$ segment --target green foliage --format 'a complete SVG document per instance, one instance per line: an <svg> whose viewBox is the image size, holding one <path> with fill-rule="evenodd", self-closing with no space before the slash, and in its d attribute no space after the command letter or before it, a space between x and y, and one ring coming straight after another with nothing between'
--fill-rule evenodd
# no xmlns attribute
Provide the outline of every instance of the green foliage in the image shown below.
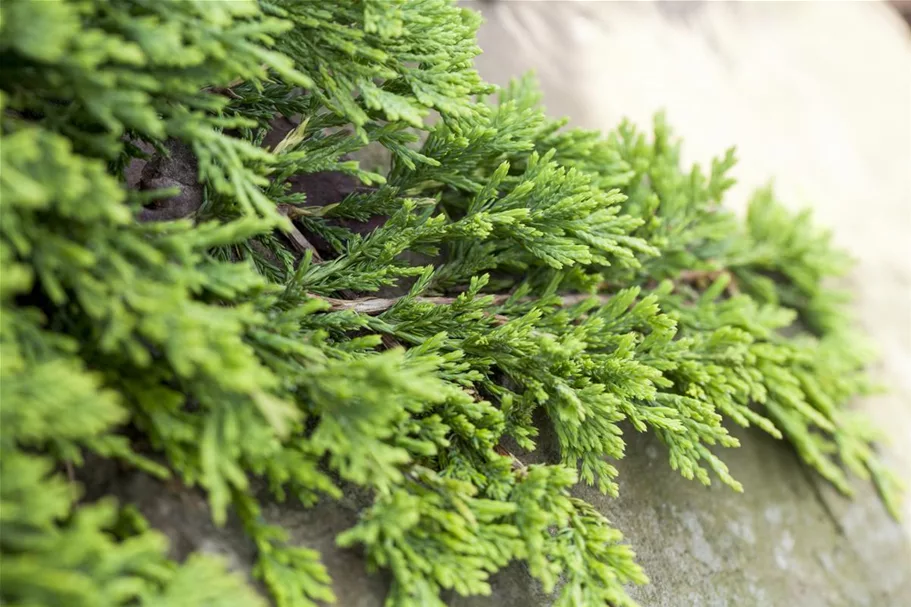
<svg viewBox="0 0 911 607"><path fill-rule="evenodd" d="M842 295L825 284L847 265L805 214L791 215L766 190L757 194L744 223L720 206L734 161L731 151L704 172L680 167L679 146L660 116L650 136L625 123L606 137L545 118L531 80L515 82L494 101L472 66L478 17L443 0L163 2L148 0L9 1L0 8L0 265L0 603L14 605L260 605L265 601L212 557L195 555L179 565L166 558L166 542L128 505L84 496L75 478L89 456L204 489L217 524L233 511L259 552L254 574L282 607L332 602L331 579L315 550L291 543L285 530L264 521L253 481L302 508L358 490L373 502L337 542L362 549L371 566L388 570L393 580L388 605L442 605L441 593L490 594L490 575L519 559L560 606L633 605L625 586L647 582L618 530L570 491L579 479L613 495L628 430L654 433L667 447L669 463L685 477L741 488L723 463L722 449L738 446L725 422L754 426L791 442L804 461L846 493L849 472L872 479L895 512L897 484L875 455L876 431L848 404L871 389ZM129 187L125 175L137 160L162 157L179 145L191 151L195 165L199 205L174 221L145 221L143 206L167 205L174 191ZM329 173L371 186L317 205L293 181ZM521 457L535 446L542 419L558 440L561 461L526 467ZM370 173L349 156L378 146L391 158L389 169ZM278 116L300 119L278 143L264 144ZM296 252L287 235L325 243L322 257Z"/></svg>

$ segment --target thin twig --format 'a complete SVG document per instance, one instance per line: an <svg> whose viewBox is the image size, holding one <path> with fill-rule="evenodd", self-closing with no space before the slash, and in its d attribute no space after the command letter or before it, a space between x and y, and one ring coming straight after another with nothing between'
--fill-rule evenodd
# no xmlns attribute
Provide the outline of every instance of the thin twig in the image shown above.
<svg viewBox="0 0 911 607"><path fill-rule="evenodd" d="M301 207L288 204L280 204L276 206L280 213L292 219L300 217L322 217L340 205L340 203L333 203L320 206L314 205Z"/></svg>
<svg viewBox="0 0 911 607"><path fill-rule="evenodd" d="M316 248L307 239L294 224L294 221L289 221L290 226L290 230L286 233L293 246L299 253L306 254L308 251L312 253L312 261L315 263L320 263L323 261ZM278 205L277 209L281 215L289 217L289 205Z"/></svg>
<svg viewBox="0 0 911 607"><path fill-rule="evenodd" d="M682 270L674 279L675 285L688 284L704 289L710 284L722 276L728 276L729 280L728 284L725 288L725 292L731 296L737 295L740 291L736 279L731 271L727 269L720 269L718 270ZM652 279L645 284L646 289L654 289L659 285L659 281Z"/></svg>
<svg viewBox="0 0 911 607"><path fill-rule="evenodd" d="M331 304L331 311L352 311L369 315L377 315L388 310L403 298L381 298L373 297L354 299L349 300L325 297L318 297ZM575 294L560 295L561 305L566 306L572 306L594 297L598 298L603 303L609 300L608 295ZM437 305L449 305L457 302L457 297L414 297L413 302ZM502 305L512 296L509 294L492 295L492 305ZM534 298L523 298L519 301L527 302L534 301Z"/></svg>
<svg viewBox="0 0 911 607"><path fill-rule="evenodd" d="M722 275L727 274L727 270L684 270L677 275L676 280L679 282L697 283L704 282L713 282Z"/></svg>
<svg viewBox="0 0 911 607"><path fill-rule="evenodd" d="M676 277L676 281L681 282L695 282L706 279L711 277L713 271L709 270L682 270Z"/></svg>
<svg viewBox="0 0 911 607"><path fill-rule="evenodd" d="M368 315L378 315L388 310L401 301L402 297L392 298L369 297L363 298L343 299L311 295L330 303L332 311L351 311ZM722 275L730 275L731 281L727 287L729 294L734 295L738 293L737 285L729 271L725 270L685 270L678 275L677 280L684 283L702 283L715 280ZM561 306L568 307L584 302L593 297L597 298L601 304L607 303L611 296L603 294L597 295L582 293L560 295ZM451 305L457 301L457 297L448 296L413 297L415 303L438 305ZM491 305L500 306L511 298L512 294L497 294L492 296ZM509 320L505 315L497 314L493 316L498 325L505 324ZM525 297L519 300L525 304L537 298ZM319 259L314 250L314 261Z"/></svg>
<svg viewBox="0 0 911 607"><path fill-rule="evenodd" d="M517 457L500 444L494 445L494 451L500 455L511 459L511 465L513 470L518 476L523 477L527 475L528 469L526 465Z"/></svg>
<svg viewBox="0 0 911 607"><path fill-rule="evenodd" d="M401 347L402 345L396 338L391 335L387 333L383 333L381 337L382 342L383 346L387 349L392 349Z"/></svg>
<svg viewBox="0 0 911 607"><path fill-rule="evenodd" d="M736 280L732 273L727 269L720 269L718 270L684 270L676 278L676 282L690 283L702 288L706 288L710 282L712 283L722 276L728 277L728 283L725 288L725 292L731 296L739 294L739 288Z"/></svg>
<svg viewBox="0 0 911 607"><path fill-rule="evenodd" d="M248 80L242 77L236 78L225 86L219 87L213 86L209 87L205 87L201 90L227 96L234 99L242 99L239 95L233 91L233 88L242 84ZM260 66L263 70L268 71L269 67L265 62Z"/></svg>
<svg viewBox="0 0 911 607"><path fill-rule="evenodd" d="M76 483L76 476L72 461L68 459L64 461L64 466L69 484L69 490L70 490L74 500L78 500L80 497L80 490Z"/></svg>

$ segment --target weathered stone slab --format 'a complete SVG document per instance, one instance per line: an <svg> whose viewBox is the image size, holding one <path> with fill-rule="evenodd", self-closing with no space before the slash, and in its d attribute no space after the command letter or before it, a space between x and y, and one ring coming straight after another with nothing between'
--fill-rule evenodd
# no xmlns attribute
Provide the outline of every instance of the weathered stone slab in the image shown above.
<svg viewBox="0 0 911 607"><path fill-rule="evenodd" d="M653 436L639 434L627 426L628 456L619 463L620 498L603 497L595 488L578 486L574 494L596 505L625 534L652 582L631 592L644 607L698 607L796 605L803 607L878 607L906 605L911 597L911 552L898 523L890 519L873 492L862 490L854 503L824 492L789 447L758 431L735 431L743 447L724 451L724 458L746 491L741 495L718 483L709 488L683 478L669 468L665 450ZM494 597L452 601L458 607L490 605L517 607L550 604L520 566L497 576ZM535 454L521 456L527 462L556 461L558 454L553 435L544 431Z"/></svg>

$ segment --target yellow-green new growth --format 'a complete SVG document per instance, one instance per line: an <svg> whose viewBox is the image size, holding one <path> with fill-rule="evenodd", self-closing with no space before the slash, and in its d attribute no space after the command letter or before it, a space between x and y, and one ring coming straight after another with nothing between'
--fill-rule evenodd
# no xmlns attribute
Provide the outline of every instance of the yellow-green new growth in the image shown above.
<svg viewBox="0 0 911 607"><path fill-rule="evenodd" d="M707 173L680 167L678 146L660 117L650 137L625 123L608 135L569 129L545 117L531 81L516 82L489 102L490 87L473 70L478 16L441 0L188 2L72 0L58 2L5 2L0 9L0 263L0 603L36 605L264 605L267 601L211 556L195 555L179 565L166 558L166 543L131 506L79 491L99 461L110 460L168 480L181 490L202 489L218 524L232 512L258 551L254 574L280 607L303 607L334 600L330 578L317 553L264 519L260 499L292 500L301 508L357 493L371 502L337 542L362 549L370 564L391 574L390 606L442 605L442 593L489 594L491 575L518 559L560 606L633 606L626 585L647 582L620 533L590 505L569 495L578 480L617 493L615 461L624 455L626 431L653 432L667 447L670 466L706 484L714 477L740 491L724 464L724 448L738 446L725 424L753 425L791 442L805 461L846 492L846 471L873 478L894 513L897 486L874 452L875 431L848 404L870 389L840 294L824 287L825 279L843 270L844 258L802 215L790 216L767 191L757 194L745 223L719 206L735 159L730 151ZM544 423L557 435L562 461L531 466L522 461ZM390 166L371 173L350 158L368 147L385 149Z"/></svg>

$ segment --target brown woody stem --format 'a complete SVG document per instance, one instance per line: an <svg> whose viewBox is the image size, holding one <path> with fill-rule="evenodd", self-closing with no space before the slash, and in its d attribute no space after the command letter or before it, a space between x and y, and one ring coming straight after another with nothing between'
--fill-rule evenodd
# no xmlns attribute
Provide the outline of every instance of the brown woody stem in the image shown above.
<svg viewBox="0 0 911 607"><path fill-rule="evenodd" d="M349 300L325 297L318 297L331 304L331 311L352 311L369 315L378 315L394 306L401 298L384 298L372 297ZM575 294L561 295L562 306L572 306L594 297L598 298L605 303L609 297L605 295ZM455 297L417 297L413 300L418 303L424 303L436 305L448 305L453 303L458 299ZM512 296L508 294L493 295L492 305L500 305L508 300ZM528 297L522 301L532 301Z"/></svg>
<svg viewBox="0 0 911 607"><path fill-rule="evenodd" d="M329 303L332 311L352 311L368 315L378 315L388 310L403 298L389 298L371 297L352 299L342 299L313 295L313 297L321 299ZM708 271L700 270L696 271L688 270L681 273L678 277L678 282L699 282L717 279L720 275L728 273L728 270ZM562 306L566 307L575 305L594 297L598 298L602 304L611 299L609 295L596 295L582 293L578 294L566 294L560 296ZM456 301L458 297L437 296L413 298L415 302L436 305L450 305ZM492 305L502 305L512 296L509 294L498 294L492 296ZM503 315L495 315L496 320L502 325L507 320ZM732 293L736 293L736 286L733 282L728 288ZM522 298L523 302L533 301L533 298Z"/></svg>

